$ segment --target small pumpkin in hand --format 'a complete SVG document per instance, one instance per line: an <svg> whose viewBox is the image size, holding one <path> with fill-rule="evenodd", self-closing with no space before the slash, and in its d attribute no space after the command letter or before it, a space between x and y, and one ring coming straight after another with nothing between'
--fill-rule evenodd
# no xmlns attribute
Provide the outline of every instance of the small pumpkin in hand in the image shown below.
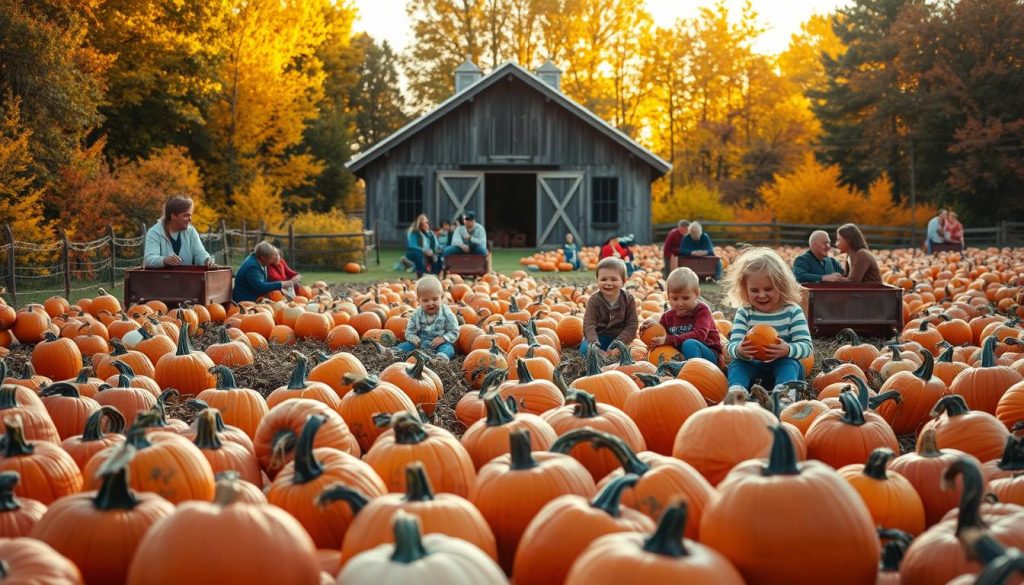
<svg viewBox="0 0 1024 585"><path fill-rule="evenodd" d="M757 348L751 357L757 360L763 361L768 359L766 352L766 348L779 342L778 332L772 327L768 325L759 324L750 328L744 338L744 340L754 345Z"/></svg>

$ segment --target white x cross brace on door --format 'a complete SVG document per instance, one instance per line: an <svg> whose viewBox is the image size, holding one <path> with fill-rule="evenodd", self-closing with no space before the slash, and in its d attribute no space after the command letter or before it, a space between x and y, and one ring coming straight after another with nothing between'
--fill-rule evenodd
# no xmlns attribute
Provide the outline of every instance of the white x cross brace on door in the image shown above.
<svg viewBox="0 0 1024 585"><path fill-rule="evenodd" d="M544 193L551 202L554 208L553 213L537 239L538 247L546 242L548 236L560 220L564 222L567 228L573 235L576 242L582 241L576 227L565 212L574 195L579 193L583 178L583 172L551 172L538 174L538 182L539 190ZM568 179L573 180L567 190L559 196L554 193L549 182L552 179ZM542 208L538 199L538 211ZM537 216L540 220L540 212ZM554 244L559 245L560 241Z"/></svg>
<svg viewBox="0 0 1024 585"><path fill-rule="evenodd" d="M439 171L437 175L438 184L453 204L455 208L455 213L453 217L458 218L464 213L471 200L479 192L482 196L484 173L480 172L450 171L443 172ZM457 178L468 179L474 179L469 187L461 197L455 190L448 180ZM479 215L483 213L482 205L484 197L480 196L480 209L473 210Z"/></svg>

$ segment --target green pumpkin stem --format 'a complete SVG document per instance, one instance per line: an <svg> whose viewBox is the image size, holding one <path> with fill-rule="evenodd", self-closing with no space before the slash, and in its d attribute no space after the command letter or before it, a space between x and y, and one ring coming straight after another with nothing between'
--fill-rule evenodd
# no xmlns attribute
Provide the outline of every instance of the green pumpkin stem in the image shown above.
<svg viewBox="0 0 1024 585"><path fill-rule="evenodd" d="M572 390L566 397L566 403L575 403L574 414L575 417L584 419L597 417L599 413L594 395L581 390Z"/></svg>
<svg viewBox="0 0 1024 585"><path fill-rule="evenodd" d="M317 460L314 453L314 443L316 434L327 421L327 416L320 414L315 414L308 417L298 438L295 449L294 468L294 483L305 484L323 475L324 469Z"/></svg>
<svg viewBox="0 0 1024 585"><path fill-rule="evenodd" d="M684 500L667 507L659 520L656 532L644 541L643 551L673 558L690 556L683 542L684 535L688 517L688 507Z"/></svg>
<svg viewBox="0 0 1024 585"><path fill-rule="evenodd" d="M95 507L99 510L105 511L112 510L132 510L138 505L138 501L129 486L127 475L128 465L135 455L137 449L129 444L124 444L109 458L100 467L98 474L102 479L102 484L93 501Z"/></svg>
<svg viewBox="0 0 1024 585"><path fill-rule="evenodd" d="M57 382L42 389L39 396L59 396L71 398L80 398L80 393L77 387L67 382Z"/></svg>
<svg viewBox="0 0 1024 585"><path fill-rule="evenodd" d="M399 512L395 514L393 522L394 550L390 560L397 563L410 564L424 558L429 554L424 547L422 540L420 522L418 517L404 512Z"/></svg>
<svg viewBox="0 0 1024 585"><path fill-rule="evenodd" d="M586 427L587 428L575 429L564 434L551 445L548 451L558 453L567 454L580 443L589 442L595 449L608 449L616 458L626 473L642 476L651 470L650 465L640 460L636 453L619 437Z"/></svg>
<svg viewBox="0 0 1024 585"><path fill-rule="evenodd" d="M409 502L421 502L434 500L434 494L429 479L426 474L425 468L419 461L408 464L405 471L406 487L405 495L402 501Z"/></svg>
<svg viewBox="0 0 1024 585"><path fill-rule="evenodd" d="M196 436L193 442L198 448L205 450L219 450L223 446L217 433L216 409L208 408L201 411L196 421Z"/></svg>
<svg viewBox="0 0 1024 585"><path fill-rule="evenodd" d="M880 528L877 532L879 537L887 540L884 546L882 556L881 572L898 572L907 548L912 540L913 536L901 530Z"/></svg>
<svg viewBox="0 0 1024 585"><path fill-rule="evenodd" d="M586 373L587 376L593 376L602 373L600 357L597 344L592 344L588 349L586 361L587 366Z"/></svg>
<svg viewBox="0 0 1024 585"><path fill-rule="evenodd" d="M21 503L17 498L14 492L16 487L20 480L20 475L16 470L0 472L0 512L6 512L15 511L21 509Z"/></svg>
<svg viewBox="0 0 1024 585"><path fill-rule="evenodd" d="M853 329L847 328L840 331L836 336L836 337L841 339L844 338L848 340L850 346L855 347L861 345L861 341L859 337Z"/></svg>
<svg viewBox="0 0 1024 585"><path fill-rule="evenodd" d="M601 489L590 503L591 507L601 510L614 518L618 518L620 515L621 494L628 488L634 487L640 478L636 475L632 474L627 474L615 478L609 482Z"/></svg>
<svg viewBox="0 0 1024 585"><path fill-rule="evenodd" d="M623 366L632 365L636 364L631 355L629 348L620 340L617 339L612 342L611 346L619 349L619 361L618 365Z"/></svg>
<svg viewBox="0 0 1024 585"><path fill-rule="evenodd" d="M845 424L860 426L865 424L864 412L858 399L851 393L845 392L838 395L844 414L842 419Z"/></svg>
<svg viewBox="0 0 1024 585"><path fill-rule="evenodd" d="M482 381L481 387L478 393L479 398L482 399L490 392L492 388L497 386L504 382L508 374L507 370L502 369L492 368L484 377Z"/></svg>
<svg viewBox="0 0 1024 585"><path fill-rule="evenodd" d="M492 391L483 398L486 412L486 426L491 427L503 426L510 424L516 420L514 411L513 413L508 404L497 391Z"/></svg>
<svg viewBox="0 0 1024 585"><path fill-rule="evenodd" d="M236 381L232 371L227 367L223 365L216 365L208 369L210 373L215 375L217 380L216 389L219 390L231 390L237 388Z"/></svg>
<svg viewBox="0 0 1024 585"><path fill-rule="evenodd" d="M921 366L913 372L916 377L926 382L933 378L934 358L931 352L923 348L920 352L923 358Z"/></svg>
<svg viewBox="0 0 1024 585"><path fill-rule="evenodd" d="M553 369L552 377L552 381L562 394L563 397L568 395L571 391L565 381L563 373L566 366L564 361Z"/></svg>
<svg viewBox="0 0 1024 585"><path fill-rule="evenodd" d="M296 351L291 354L295 358L296 363L293 369L289 380L288 389L293 390L300 390L307 387L308 360L304 355Z"/></svg>
<svg viewBox="0 0 1024 585"><path fill-rule="evenodd" d="M942 452L938 449L936 433L934 429L925 429L921 434L916 452L920 457L932 458L941 456Z"/></svg>
<svg viewBox="0 0 1024 585"><path fill-rule="evenodd" d="M353 514L356 515L369 503L369 499L359 491L352 489L341 484L334 484L325 489L316 499L317 506L325 506L338 501L343 501L348 504Z"/></svg>
<svg viewBox="0 0 1024 585"><path fill-rule="evenodd" d="M538 465L532 456L532 450L530 434L528 430L524 429L520 429L512 432L509 437L510 445L510 456L511 460L510 467L511 470L524 470L536 468Z"/></svg>
<svg viewBox="0 0 1024 585"><path fill-rule="evenodd" d="M133 424L128 430L126 437L126 442L139 450L149 448L151 444L147 436L146 429L157 426L160 419L160 415L156 408L139 412Z"/></svg>
<svg viewBox="0 0 1024 585"><path fill-rule="evenodd" d="M364 394L375 390L380 383L379 378L375 375L369 375L365 377L361 377L347 372L343 377L343 382L352 386L352 391L358 394Z"/></svg>
<svg viewBox="0 0 1024 585"><path fill-rule="evenodd" d="M17 400L17 391L19 387L14 385L6 385L0 386L0 410L5 410L17 408L20 406Z"/></svg>
<svg viewBox="0 0 1024 585"><path fill-rule="evenodd" d="M5 457L10 457L30 455L34 453L34 446L25 440L24 433L23 423L20 416L15 415L4 419L5 430L4 453Z"/></svg>
<svg viewBox="0 0 1024 585"><path fill-rule="evenodd" d="M533 383L534 379L524 359L518 359L516 362L516 370L519 380L519 384Z"/></svg>
<svg viewBox="0 0 1024 585"><path fill-rule="evenodd" d="M394 432L395 442L399 444L409 445L418 444L424 441L428 438L423 424L416 415L405 411L401 411L391 416L391 428Z"/></svg>
<svg viewBox="0 0 1024 585"><path fill-rule="evenodd" d="M896 390L890 390L872 397L868 401L868 408L863 410L877 410L878 407L885 402L892 400L898 404L902 403L903 399L902 395Z"/></svg>
<svg viewBox="0 0 1024 585"><path fill-rule="evenodd" d="M951 418L968 414L970 410L962 396L957 394L952 394L944 396L938 400L929 414L932 418L938 416L944 413Z"/></svg>
<svg viewBox="0 0 1024 585"><path fill-rule="evenodd" d="M113 349L109 355L113 357L117 357L122 356L127 354L128 352L122 341L116 338L111 338L108 342L112 345Z"/></svg>
<svg viewBox="0 0 1024 585"><path fill-rule="evenodd" d="M945 343L945 349L940 355L937 361L941 363L953 363L954 346L948 343Z"/></svg>
<svg viewBox="0 0 1024 585"><path fill-rule="evenodd" d="M411 355L414 361L411 367L406 369L406 374L411 378L417 380L423 380L423 371L426 364L426 356L418 349L412 352Z"/></svg>
<svg viewBox="0 0 1024 585"><path fill-rule="evenodd" d="M75 378L74 383L79 384L84 384L88 383L92 373L93 373L93 369L89 366L84 366L79 372L77 377Z"/></svg>
<svg viewBox="0 0 1024 585"><path fill-rule="evenodd" d="M886 473L886 468L888 463L894 456L893 452L890 448L880 447L872 451L863 469L863 475L878 480L886 480L888 477Z"/></svg>
<svg viewBox="0 0 1024 585"><path fill-rule="evenodd" d="M176 396L180 397L180 393L177 389L171 388L166 388L157 398L155 408L159 415L159 420L152 426L161 427L168 427L166 412L167 410L166 402L172 396Z"/></svg>
<svg viewBox="0 0 1024 585"><path fill-rule="evenodd" d="M659 385L661 383L661 379L658 375L645 373L641 372L637 372L632 375L642 383L644 387L651 387Z"/></svg>
<svg viewBox="0 0 1024 585"><path fill-rule="evenodd" d="M1000 470L1018 472L1024 472L1024 438L1017 437L1013 434L1009 434L1002 456L997 465Z"/></svg>
<svg viewBox="0 0 1024 585"><path fill-rule="evenodd" d="M860 377L853 374L847 374L842 377L842 379L848 381L856 387L857 391L856 395L861 405L862 409L867 409L869 405L869 397L870 395L868 386Z"/></svg>
<svg viewBox="0 0 1024 585"><path fill-rule="evenodd" d="M192 353L191 341L189 335L188 323L183 320L180 326L176 354L178 356L186 356Z"/></svg>
<svg viewBox="0 0 1024 585"><path fill-rule="evenodd" d="M87 418L81 440L85 442L100 440L104 438L103 425L103 420L106 419L108 423L109 432L117 434L123 433L126 425L125 419L123 415L116 407L105 405L98 410L94 412Z"/></svg>
<svg viewBox="0 0 1024 585"><path fill-rule="evenodd" d="M126 363L120 360L114 360L112 364L118 372L118 376L117 387L122 388L126 388L130 387L131 382L136 376L134 370Z"/></svg>
<svg viewBox="0 0 1024 585"><path fill-rule="evenodd" d="M791 439L783 426L781 424L768 427L774 437L770 453L768 464L762 468L762 476L786 475L799 475L800 471L795 451Z"/></svg>
<svg viewBox="0 0 1024 585"><path fill-rule="evenodd" d="M986 368L994 367L996 364L995 350L998 340L996 336L993 335L986 338L983 343L981 367Z"/></svg>
<svg viewBox="0 0 1024 585"><path fill-rule="evenodd" d="M962 456L958 456L946 469L942 476L940 485L943 490L954 490L957 476L961 477L963 489L960 501L956 532L958 536L966 529L973 528L983 528L984 524L980 512L980 508L985 492L985 483L980 469L977 464Z"/></svg>

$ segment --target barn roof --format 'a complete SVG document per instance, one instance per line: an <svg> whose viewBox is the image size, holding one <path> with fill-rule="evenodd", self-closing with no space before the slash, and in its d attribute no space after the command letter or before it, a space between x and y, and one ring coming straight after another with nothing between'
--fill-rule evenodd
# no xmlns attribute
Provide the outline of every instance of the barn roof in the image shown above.
<svg viewBox="0 0 1024 585"><path fill-rule="evenodd" d="M512 75L544 96L635 155L653 169L655 176L660 177L672 169L670 164L639 144L623 132L608 123L586 108L541 80L535 75L513 62L506 62L484 76L469 87L447 99L430 112L411 122L347 162L344 166L359 176L361 170L381 156L405 141L475 96L484 91L506 75Z"/></svg>

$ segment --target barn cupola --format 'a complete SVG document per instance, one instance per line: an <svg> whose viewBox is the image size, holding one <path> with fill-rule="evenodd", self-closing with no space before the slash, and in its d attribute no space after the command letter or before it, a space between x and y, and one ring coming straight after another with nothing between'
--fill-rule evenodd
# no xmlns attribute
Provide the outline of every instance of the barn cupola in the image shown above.
<svg viewBox="0 0 1024 585"><path fill-rule="evenodd" d="M542 66L535 71L536 75L544 82L555 89L560 91L560 79L563 72L548 59Z"/></svg>
<svg viewBox="0 0 1024 585"><path fill-rule="evenodd" d="M482 78L482 72L472 61L468 55L464 62L457 67L454 72L455 80L455 92L460 93L464 90L472 85Z"/></svg>

